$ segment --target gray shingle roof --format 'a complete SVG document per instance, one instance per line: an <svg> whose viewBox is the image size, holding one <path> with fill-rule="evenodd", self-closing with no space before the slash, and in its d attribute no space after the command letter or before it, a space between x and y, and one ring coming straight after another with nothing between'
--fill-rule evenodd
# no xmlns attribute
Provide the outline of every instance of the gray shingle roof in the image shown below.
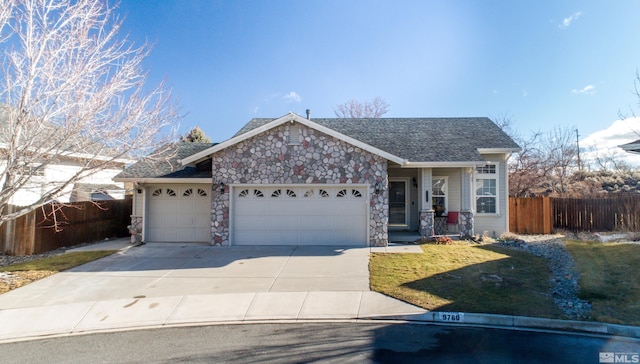
<svg viewBox="0 0 640 364"><path fill-rule="evenodd" d="M153 157L149 157L136 162L114 177L115 180L133 178L133 179L146 178L212 178L211 171L199 171L196 167L188 166L182 166L180 160L194 154L207 149L215 145L217 143L192 143L180 142L162 146L152 153Z"/></svg>
<svg viewBox="0 0 640 364"><path fill-rule="evenodd" d="M486 160L478 152L478 148L485 149L520 149L518 145L493 122L489 118L481 117L472 118L391 118L359 119L315 118L311 121L363 142L384 151L412 162L480 162ZM235 136L240 135L274 120L270 119L253 119L242 128Z"/></svg>
<svg viewBox="0 0 640 364"><path fill-rule="evenodd" d="M639 153L640 151L640 139L639 139L632 142L620 145L619 146L619 147L628 152L635 153Z"/></svg>

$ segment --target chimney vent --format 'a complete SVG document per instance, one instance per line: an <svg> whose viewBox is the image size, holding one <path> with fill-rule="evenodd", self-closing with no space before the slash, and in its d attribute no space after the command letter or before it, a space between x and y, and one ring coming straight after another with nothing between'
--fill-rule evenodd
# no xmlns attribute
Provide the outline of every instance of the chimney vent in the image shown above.
<svg viewBox="0 0 640 364"><path fill-rule="evenodd" d="M311 110L310 109L306 109L306 117L309 121L310 119Z"/></svg>

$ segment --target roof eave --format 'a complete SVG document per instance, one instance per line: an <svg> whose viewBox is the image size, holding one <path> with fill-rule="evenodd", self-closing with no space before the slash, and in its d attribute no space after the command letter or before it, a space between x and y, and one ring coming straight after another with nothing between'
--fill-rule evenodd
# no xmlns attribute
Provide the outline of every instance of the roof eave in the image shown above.
<svg viewBox="0 0 640 364"><path fill-rule="evenodd" d="M621 145L617 146L619 147L626 151L630 153L640 154L640 144L636 143L630 143L628 144Z"/></svg>
<svg viewBox="0 0 640 364"><path fill-rule="evenodd" d="M127 182L150 183L208 183L212 183L212 178L165 178L161 177L157 178L152 177L134 178L130 177L128 178L111 178L115 182Z"/></svg>
<svg viewBox="0 0 640 364"><path fill-rule="evenodd" d="M479 148L477 149L480 154L503 154L516 153L521 151L523 149L519 148Z"/></svg>
<svg viewBox="0 0 640 364"><path fill-rule="evenodd" d="M402 168L432 168L455 167L474 167L478 165L488 163L485 161L467 161L445 162L440 162L430 161L428 162L407 162L401 165Z"/></svg>

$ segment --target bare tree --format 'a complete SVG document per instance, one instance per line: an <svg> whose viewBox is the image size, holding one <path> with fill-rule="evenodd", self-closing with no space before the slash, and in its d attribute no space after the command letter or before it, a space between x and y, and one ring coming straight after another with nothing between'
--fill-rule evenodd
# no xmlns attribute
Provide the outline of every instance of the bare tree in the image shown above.
<svg viewBox="0 0 640 364"><path fill-rule="evenodd" d="M163 81L157 86L148 86L142 62L149 55L150 47L146 44L137 47L126 37L119 34L122 22L114 12L114 7L107 2L91 0L1 0L0 5L0 98L0 151L0 224L9 221L57 198L71 185L86 178L124 158L134 158L148 153L161 143L161 134L173 139L165 129L173 124L178 117L177 107ZM16 211L7 211L8 204L17 191L27 186L50 165L63 162L66 157L82 162L80 167L64 179L42 187L41 196L38 200Z"/></svg>
<svg viewBox="0 0 640 364"><path fill-rule="evenodd" d="M372 100L373 101L361 103L353 99L343 104L337 105L334 111L337 118L379 118L388 112L389 106L387 102L381 97L377 97Z"/></svg>
<svg viewBox="0 0 640 364"><path fill-rule="evenodd" d="M541 145L545 154L545 163L551 172L550 177L547 183L549 189L557 195L561 197L566 195L569 191L569 184L572 174L579 169L577 157L578 150L573 138L573 129L566 128L566 129L557 128L547 134L543 140Z"/></svg>

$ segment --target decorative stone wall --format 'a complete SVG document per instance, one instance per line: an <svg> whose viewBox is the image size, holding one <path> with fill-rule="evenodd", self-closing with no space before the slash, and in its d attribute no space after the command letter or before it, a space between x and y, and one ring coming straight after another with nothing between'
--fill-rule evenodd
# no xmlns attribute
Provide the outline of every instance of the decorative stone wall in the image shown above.
<svg viewBox="0 0 640 364"><path fill-rule="evenodd" d="M128 226L129 232L131 234L131 238L130 243L136 245L141 243L142 241L143 220L143 216L131 215L131 225Z"/></svg>
<svg viewBox="0 0 640 364"><path fill-rule="evenodd" d="M460 232L462 237L468 238L474 236L474 221L473 212L469 211L461 211L459 217L460 215Z"/></svg>
<svg viewBox="0 0 640 364"><path fill-rule="evenodd" d="M369 184L370 200L370 216L369 233L371 246L386 246L388 242L388 195L387 186L388 182L387 161L383 158L304 125L287 123L220 151L212 156L213 170L212 223L212 240L215 245L229 245L229 184ZM296 129L291 142L289 141L291 128L294 124ZM375 189L376 182L382 185L380 193L376 194ZM226 187L222 195L218 187L222 182Z"/></svg>
<svg viewBox="0 0 640 364"><path fill-rule="evenodd" d="M420 210L420 226L419 231L422 236L428 238L434 235L434 216L435 210Z"/></svg>

